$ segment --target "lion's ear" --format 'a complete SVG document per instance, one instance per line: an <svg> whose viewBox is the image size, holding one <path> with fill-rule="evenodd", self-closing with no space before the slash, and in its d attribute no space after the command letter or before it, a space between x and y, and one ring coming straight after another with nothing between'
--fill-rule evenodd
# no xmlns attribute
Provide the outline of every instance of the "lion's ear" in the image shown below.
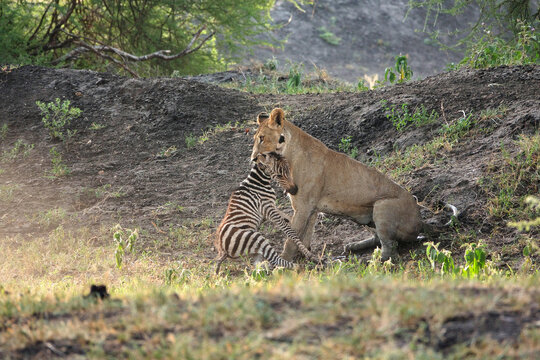
<svg viewBox="0 0 540 360"><path fill-rule="evenodd" d="M284 124L285 116L284 111L280 108L276 108L274 109L273 109L270 115L269 126L271 128L278 129L282 129Z"/></svg>
<svg viewBox="0 0 540 360"><path fill-rule="evenodd" d="M269 117L268 113L262 112L258 114L257 121L258 125L261 125L263 121L267 120Z"/></svg>

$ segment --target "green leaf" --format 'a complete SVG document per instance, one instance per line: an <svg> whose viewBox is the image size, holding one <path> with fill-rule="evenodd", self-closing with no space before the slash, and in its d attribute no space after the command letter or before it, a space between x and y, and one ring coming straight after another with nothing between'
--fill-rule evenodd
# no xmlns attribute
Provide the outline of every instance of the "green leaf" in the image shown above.
<svg viewBox="0 0 540 360"><path fill-rule="evenodd" d="M115 251L115 257L117 269L118 268L120 269L122 265L123 257L124 252L123 251L121 248L117 248Z"/></svg>

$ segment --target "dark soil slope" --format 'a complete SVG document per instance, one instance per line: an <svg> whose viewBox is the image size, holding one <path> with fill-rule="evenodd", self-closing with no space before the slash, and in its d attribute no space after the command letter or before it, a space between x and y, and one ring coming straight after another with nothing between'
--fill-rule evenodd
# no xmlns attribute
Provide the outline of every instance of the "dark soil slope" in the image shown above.
<svg viewBox="0 0 540 360"><path fill-rule="evenodd" d="M486 70L465 70L437 75L424 80L362 93L317 94L296 96L252 95L183 79L130 79L95 72L24 67L0 74L0 126L7 123L7 131L0 145L0 154L11 151L18 139L35 146L26 157L0 163L0 185L6 189L0 205L0 235L17 233L30 234L50 231L57 224L40 222L38 214L54 208L66 209L71 223L90 225L109 224L120 221L144 228L146 237L165 236L158 229L196 219L210 218L217 224L223 215L231 191L248 173L254 120L258 112L280 106L287 110L289 118L306 131L336 150L341 139L349 135L353 145L359 148L359 159L368 162L416 144L424 144L437 136L442 124L452 124L463 115L504 107L504 115L478 126L483 130L466 137L450 149L440 152L437 161L403 173L395 180L409 189L426 205L434 207L441 200L453 203L461 210L461 230L487 234L502 220L487 217L486 202L489 195L478 184L478 180L487 175L486 168L500 157L502 143L510 154L516 151L515 141L519 135L537 133L540 119L540 66L504 67ZM56 98L67 99L84 112L70 127L78 132L68 144L53 142L42 123L36 100L48 102ZM388 105L408 103L412 110L421 104L429 111L436 110L441 116L435 123L398 132L387 119L381 100L386 100ZM321 249L324 243L335 253L340 252L343 244L361 236L359 227L345 220L329 218L317 225L315 249ZM70 171L70 175L52 179L45 177L51 168L50 150L54 145L59 150ZM489 245L497 248L516 239L516 233L503 227L504 231L485 239ZM208 140L189 149L186 145L186 137L204 135ZM172 203L182 206L182 211L172 213L159 210ZM209 245L208 257L215 256ZM424 217L434 216L426 211Z"/></svg>

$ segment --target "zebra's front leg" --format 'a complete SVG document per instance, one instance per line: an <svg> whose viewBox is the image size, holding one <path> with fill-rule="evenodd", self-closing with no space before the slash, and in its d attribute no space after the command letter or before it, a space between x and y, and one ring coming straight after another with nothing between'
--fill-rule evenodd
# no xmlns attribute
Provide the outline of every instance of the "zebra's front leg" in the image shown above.
<svg viewBox="0 0 540 360"><path fill-rule="evenodd" d="M291 227L288 221L282 217L281 212L276 208L270 208L268 211L267 217L284 233L289 239L293 241L300 251L307 259L317 261L317 259L306 247L301 241L297 234Z"/></svg>

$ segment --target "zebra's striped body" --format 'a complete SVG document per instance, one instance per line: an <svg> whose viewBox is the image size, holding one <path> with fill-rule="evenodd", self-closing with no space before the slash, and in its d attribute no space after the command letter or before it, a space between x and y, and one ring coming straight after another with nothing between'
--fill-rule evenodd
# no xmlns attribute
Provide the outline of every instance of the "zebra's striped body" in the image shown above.
<svg viewBox="0 0 540 360"><path fill-rule="evenodd" d="M286 190L296 191L297 189L293 182L289 171L283 171L284 167L289 170L285 160L276 155L263 164L259 162L253 166L249 175L231 195L227 211L217 231L215 242L215 246L219 254L216 270L218 274L221 263L228 257L235 258L243 254L252 255L260 254L274 266L293 268L294 264L281 258L268 241L257 230L264 219L269 219L273 222L290 238L299 243L299 247L304 250L309 258L313 256L300 241L295 232L290 227L288 221L275 206L276 195L274 190L271 186L271 176L265 172L269 172Z"/></svg>

